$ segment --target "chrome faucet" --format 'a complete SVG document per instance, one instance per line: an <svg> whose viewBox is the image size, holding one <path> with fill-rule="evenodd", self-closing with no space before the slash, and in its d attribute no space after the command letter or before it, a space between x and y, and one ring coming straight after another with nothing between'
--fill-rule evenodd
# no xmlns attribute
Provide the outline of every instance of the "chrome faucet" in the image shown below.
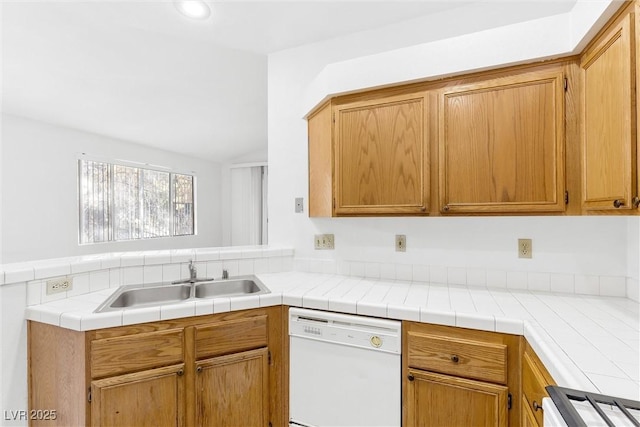
<svg viewBox="0 0 640 427"><path fill-rule="evenodd" d="M192 281L196 281L197 277L197 269L193 262L193 260L190 260L188 268L189 268L190 276L190 280Z"/></svg>
<svg viewBox="0 0 640 427"><path fill-rule="evenodd" d="M170 282L173 284L184 284L189 283L193 285L196 283L201 282L212 281L214 278L198 278L198 274L196 266L192 260L190 260L188 265L189 273L189 279L181 279Z"/></svg>

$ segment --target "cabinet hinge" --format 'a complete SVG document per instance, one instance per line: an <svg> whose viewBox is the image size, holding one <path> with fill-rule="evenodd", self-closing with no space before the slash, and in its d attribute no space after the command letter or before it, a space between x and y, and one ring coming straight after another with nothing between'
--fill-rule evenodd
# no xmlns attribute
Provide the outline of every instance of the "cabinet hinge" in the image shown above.
<svg viewBox="0 0 640 427"><path fill-rule="evenodd" d="M507 402L508 406L508 410L511 410L512 408L512 394L510 393L509 392Z"/></svg>
<svg viewBox="0 0 640 427"><path fill-rule="evenodd" d="M568 191L565 191L564 198L565 205L566 204L570 203L569 202L569 195Z"/></svg>
<svg viewBox="0 0 640 427"><path fill-rule="evenodd" d="M335 123L335 113L332 113L332 123L336 124Z"/></svg>
<svg viewBox="0 0 640 427"><path fill-rule="evenodd" d="M270 351L268 351L268 364L271 365L272 363L272 356Z"/></svg>
<svg viewBox="0 0 640 427"><path fill-rule="evenodd" d="M568 80L565 76L564 81L564 90L565 92L568 91Z"/></svg>
<svg viewBox="0 0 640 427"><path fill-rule="evenodd" d="M92 395L91 388L89 388L88 391L88 396L87 394L88 402L91 403L92 401Z"/></svg>
<svg viewBox="0 0 640 427"><path fill-rule="evenodd" d="M268 427L273 427L271 420L270 422L269 420Z"/></svg>

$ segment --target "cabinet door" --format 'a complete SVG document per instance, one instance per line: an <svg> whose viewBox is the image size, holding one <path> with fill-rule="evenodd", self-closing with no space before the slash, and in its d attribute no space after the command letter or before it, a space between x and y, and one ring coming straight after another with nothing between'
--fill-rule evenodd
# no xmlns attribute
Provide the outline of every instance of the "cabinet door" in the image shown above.
<svg viewBox="0 0 640 427"><path fill-rule="evenodd" d="M528 405L533 416L537 419L537 424L543 425L542 400L544 397L548 397L545 387L551 383L545 379L536 365L532 356L526 352L523 354L522 373L522 387L525 397L523 404Z"/></svg>
<svg viewBox="0 0 640 427"><path fill-rule="evenodd" d="M92 398L91 409L91 416L92 426L120 426L124 427L133 426L147 426L151 427L164 426L184 426L184 386L183 365L177 365L93 381L91 385Z"/></svg>
<svg viewBox="0 0 640 427"><path fill-rule="evenodd" d="M522 427L539 427L542 425L539 425L535 415L533 411L530 406L529 406L525 395L523 393L522 400Z"/></svg>
<svg viewBox="0 0 640 427"><path fill-rule="evenodd" d="M632 91L634 76L632 58L632 15L627 15L623 20L613 27L592 47L581 58L585 86L583 115L584 131L582 148L583 170L583 209L590 210L632 209L636 188L636 148L634 119L636 120L634 106L635 95Z"/></svg>
<svg viewBox="0 0 640 427"><path fill-rule="evenodd" d="M336 108L335 132L336 136L335 171L336 215L421 214L427 212L429 186L428 181L428 146L426 142L425 122L426 106L424 94L406 95L344 105Z"/></svg>
<svg viewBox="0 0 640 427"><path fill-rule="evenodd" d="M564 77L562 69L553 69L452 87L444 89L440 97L439 154L439 177L440 208L443 213L553 212L565 210L564 195L565 182L564 165Z"/></svg>
<svg viewBox="0 0 640 427"><path fill-rule="evenodd" d="M508 387L493 384L423 371L410 369L408 374L414 379L408 381L406 401L407 408L407 427L423 427L432 426L436 427L477 426L508 426L507 408L508 400Z"/></svg>
<svg viewBox="0 0 640 427"><path fill-rule="evenodd" d="M263 427L269 424L269 379L268 352L267 347L240 353L213 358L196 363L196 425L200 426L233 427L237 426L252 427Z"/></svg>

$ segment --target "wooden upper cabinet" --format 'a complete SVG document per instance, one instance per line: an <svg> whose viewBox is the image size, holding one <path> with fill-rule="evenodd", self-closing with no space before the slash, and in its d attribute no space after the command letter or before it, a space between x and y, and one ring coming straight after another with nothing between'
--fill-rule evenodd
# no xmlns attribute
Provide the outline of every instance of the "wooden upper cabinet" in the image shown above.
<svg viewBox="0 0 640 427"><path fill-rule="evenodd" d="M440 96L439 147L439 180L440 208L442 213L512 213L561 212L565 210L564 133L564 74L561 65L550 69L530 72L501 78L470 83L444 88Z"/></svg>
<svg viewBox="0 0 640 427"><path fill-rule="evenodd" d="M329 101L308 117L309 195L309 217L333 217L333 140L332 105Z"/></svg>
<svg viewBox="0 0 640 427"><path fill-rule="evenodd" d="M636 134L637 118L635 108L634 80L635 76L635 60L634 13L625 13L585 51L581 58L581 65L584 75L583 139L582 144L582 202L584 210L612 210L619 209L628 210L634 207L634 199L637 195L636 156Z"/></svg>
<svg viewBox="0 0 640 427"><path fill-rule="evenodd" d="M397 86L334 97L317 107L308 117L309 145L309 213L310 217L331 216L534 214L640 213L640 152L637 148L640 111L636 103L640 95L640 43L637 39L640 26L640 0L623 2L620 10L579 56L432 81Z"/></svg>
<svg viewBox="0 0 640 427"><path fill-rule="evenodd" d="M421 214L426 212L428 207L428 148L425 135L426 105L424 93L390 97L341 105L335 108L335 213L339 215L354 215Z"/></svg>

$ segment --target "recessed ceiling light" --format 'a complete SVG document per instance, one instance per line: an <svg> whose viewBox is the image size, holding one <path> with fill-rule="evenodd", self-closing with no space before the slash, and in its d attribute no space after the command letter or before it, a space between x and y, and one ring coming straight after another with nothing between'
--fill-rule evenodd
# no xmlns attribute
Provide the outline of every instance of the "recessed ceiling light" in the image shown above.
<svg viewBox="0 0 640 427"><path fill-rule="evenodd" d="M197 19L205 19L210 16L211 11L208 5L204 1L200 0L174 0L175 7L177 8L180 13L187 17Z"/></svg>

